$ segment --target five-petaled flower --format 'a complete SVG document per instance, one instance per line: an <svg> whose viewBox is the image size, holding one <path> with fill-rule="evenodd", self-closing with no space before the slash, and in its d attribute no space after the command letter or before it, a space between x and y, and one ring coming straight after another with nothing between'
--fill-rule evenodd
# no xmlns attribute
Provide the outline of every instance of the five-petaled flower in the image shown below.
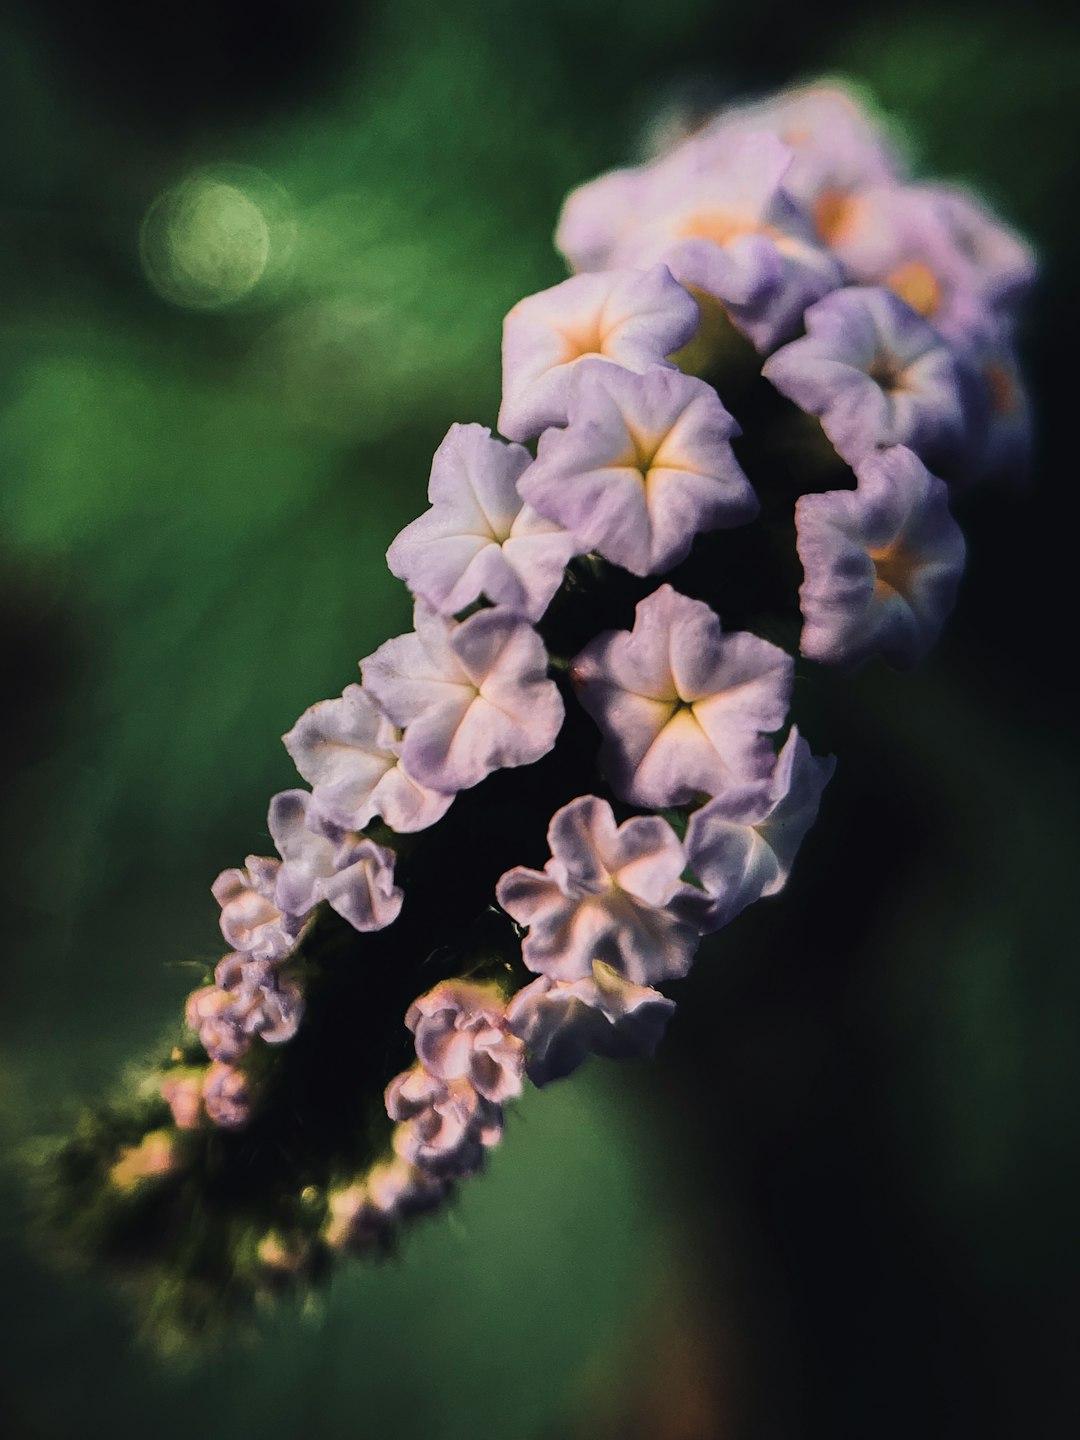
<svg viewBox="0 0 1080 1440"><path fill-rule="evenodd" d="M876 449L904 443L930 466L957 471L978 461L971 442L973 374L963 354L945 341L938 331L889 289L851 286L830 294L806 311L807 335L777 350L763 365L763 375L806 412L819 416L823 430L843 459L852 465Z"/></svg>
<svg viewBox="0 0 1080 1440"><path fill-rule="evenodd" d="M290 914L306 915L323 899L356 929L363 932L381 930L395 921L403 903L403 892L394 882L395 853L367 837L334 826L321 815L310 794L302 790L289 790L272 797L268 818L269 830L283 861L277 880L277 903Z"/></svg>
<svg viewBox="0 0 1080 1440"><path fill-rule="evenodd" d="M752 519L759 509L755 494L731 450L730 439L739 429L709 384L680 372L654 367L641 375L597 361L582 361L571 385L567 428L546 430L539 443L536 463L521 477L520 491L538 511L561 524L577 538L580 550L592 550L640 576L665 572L686 556L697 533L740 525Z"/></svg>
<svg viewBox="0 0 1080 1440"><path fill-rule="evenodd" d="M804 739L793 726L770 778L728 788L691 816L685 842L689 866L713 899L712 927L719 928L760 897L774 895L784 887L803 838L816 819L822 793L835 768L835 759L814 757Z"/></svg>
<svg viewBox="0 0 1080 1440"><path fill-rule="evenodd" d="M793 661L783 650L748 632L722 633L719 619L707 604L687 598L664 584L637 606L634 630L606 632L587 645L572 664L572 676L584 707L598 723L604 738L600 761L617 796L630 802L656 807L686 804L700 794L715 795L730 784L762 779L771 772L775 755L766 735L780 727L786 717L793 677Z"/></svg>
<svg viewBox="0 0 1080 1440"><path fill-rule="evenodd" d="M452 802L452 796L435 791L416 782L401 763L401 731L382 712L361 685L348 685L340 698L321 701L310 707L282 739L300 775L310 783L316 808L329 821L345 830L360 831L378 815L399 834L423 830L439 820Z"/></svg>
<svg viewBox="0 0 1080 1440"><path fill-rule="evenodd" d="M548 656L541 638L532 627L498 607L477 612L461 623L445 619L418 600L414 612L415 632L388 641L362 663L364 683L395 724L406 727L400 758L421 783L448 794L470 787L498 768L530 764L552 749L565 713L555 684L547 676Z"/></svg>
<svg viewBox="0 0 1080 1440"><path fill-rule="evenodd" d="M498 421L501 432L514 440L530 439L549 426L565 424L572 377L584 358L596 358L634 372L643 372L655 364L661 365L695 335L699 317L698 304L660 263L646 270L616 269L576 275L550 289L528 297L513 307L504 321L503 358L503 399Z"/></svg>
<svg viewBox="0 0 1080 1440"><path fill-rule="evenodd" d="M949 511L947 487L908 448L897 446L864 459L856 468L858 488L803 496L796 504L797 543L806 576L799 595L804 621L800 647L806 657L849 667L875 654L900 669L912 667L927 654L953 605L964 564L965 548L962 532Z"/></svg>
<svg viewBox="0 0 1080 1440"><path fill-rule="evenodd" d="M525 447L494 439L486 426L453 425L434 456L428 492L432 507L404 529L391 544L387 554L389 569L408 584L413 593L442 615L453 616L484 596L511 614L533 621L539 620L562 581L566 563L580 548L571 534L524 503L517 485L532 459Z"/></svg>

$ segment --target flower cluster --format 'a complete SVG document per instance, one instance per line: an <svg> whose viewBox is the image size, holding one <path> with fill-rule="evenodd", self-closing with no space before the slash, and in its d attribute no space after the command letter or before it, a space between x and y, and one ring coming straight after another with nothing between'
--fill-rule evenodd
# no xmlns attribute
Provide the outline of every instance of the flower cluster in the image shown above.
<svg viewBox="0 0 1080 1440"><path fill-rule="evenodd" d="M186 1006L208 1064L179 1049L157 1086L186 1140L261 1123L289 1128L290 1143L258 1150L291 1175L290 1146L307 1147L302 1188L253 1248L265 1266L296 1273L318 1253L386 1246L402 1219L433 1208L499 1144L508 1101L572 1072L590 1055L652 1057L676 1006L658 987L686 976L703 939L784 887L834 771L790 721L797 658L774 641L799 624L803 659L844 668L874 657L904 668L924 657L953 605L965 548L949 502L957 486L1017 463L1026 449L1026 413L1011 351L1015 305L1033 274L1030 252L967 194L907 180L895 151L851 94L821 86L723 112L660 159L599 178L569 196L556 238L576 274L515 306L505 320L500 438L479 424L452 425L432 462L428 509L391 543L387 563L414 595L414 628L360 661L361 682L307 709L283 740L307 788L274 796L267 823L278 854L221 873L213 887L229 952ZM790 454L781 484L752 449L718 391L737 331L757 355L731 395L764 394L774 416L806 414L835 452L840 487L822 492L809 472L792 500ZM723 622L725 566L746 533L767 635ZM183 1150L125 1148L123 1183L153 1172L178 1183ZM803 565L797 612L786 572L766 573L775 554Z"/></svg>
<svg viewBox="0 0 1080 1440"><path fill-rule="evenodd" d="M805 655L847 666L875 653L901 666L922 658L951 605L964 557L960 534L947 515L947 491L986 476L1024 473L1031 425L1013 350L1016 310L1035 274L1030 248L963 189L909 181L899 156L854 95L837 86L815 86L723 111L683 143L644 166L613 172L573 192L564 206L556 241L574 269L588 275L617 266L665 264L705 309L717 310L766 357L762 373L778 391L820 422L825 435L856 475L855 495L801 507L796 516L807 583L802 594ZM888 465L908 499L882 524L878 458L896 447L912 452L915 461L896 455ZM859 624L845 624L851 586L858 590Z"/></svg>

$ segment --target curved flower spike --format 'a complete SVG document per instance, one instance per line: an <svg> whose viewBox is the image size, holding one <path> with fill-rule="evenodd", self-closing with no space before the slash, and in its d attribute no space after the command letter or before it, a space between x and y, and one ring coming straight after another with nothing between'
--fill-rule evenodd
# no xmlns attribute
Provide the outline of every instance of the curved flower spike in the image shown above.
<svg viewBox="0 0 1080 1440"><path fill-rule="evenodd" d="M523 961L530 970L567 981L592 978L594 960L601 960L632 983L649 985L688 973L708 908L707 896L680 880L686 863L682 845L671 826L660 816L633 817L617 828L610 804L592 795L573 800L554 815L547 833L552 856L542 872L519 866L503 875L497 884L497 900L516 922L530 929L522 944Z"/></svg>
<svg viewBox="0 0 1080 1440"><path fill-rule="evenodd" d="M485 1099L465 1080L443 1081L431 1075L419 1064L391 1080L385 1095L387 1114L398 1123L393 1134L393 1148L398 1157L436 1176L449 1177L472 1173L482 1165L484 1150L497 1144L502 1136L503 1118L501 1107Z"/></svg>
<svg viewBox="0 0 1080 1440"><path fill-rule="evenodd" d="M332 823L352 832L362 830L378 815L397 833L410 833L426 829L444 815L453 798L420 785L401 764L401 731L379 710L372 697L358 684L347 686L340 699L325 700L310 707L282 739L301 776L313 787L313 798L319 813Z"/></svg>
<svg viewBox="0 0 1080 1440"><path fill-rule="evenodd" d="M291 913L305 915L322 899L359 931L383 930L397 918L403 902L403 892L394 883L394 852L352 832L342 831L320 815L309 792L291 789L272 797L268 818L269 831L283 859L277 886L278 902Z"/></svg>
<svg viewBox="0 0 1080 1440"><path fill-rule="evenodd" d="M547 430L539 441L537 461L521 478L520 491L537 510L574 533L582 550L593 550L639 576L661 573L685 558L698 532L741 525L757 515L758 501L731 449L730 438L740 432L711 386L680 372L654 367L639 375L596 360L584 360L573 376L566 429Z"/></svg>
<svg viewBox="0 0 1080 1440"><path fill-rule="evenodd" d="M540 618L562 582L565 566L580 547L563 528L542 517L522 501L516 484L532 460L527 450L492 437L486 426L453 425L434 456L428 492L432 507L398 534L387 553L388 567L420 598L442 615L454 615L484 596L511 614L535 621Z"/></svg>
<svg viewBox="0 0 1080 1440"><path fill-rule="evenodd" d="M505 318L503 344L503 399L498 422L500 431L514 440L528 440L550 426L565 424L573 374L584 357L594 357L641 374L653 364L665 365L667 358L690 340L698 327L699 306L662 263L645 270L619 269L578 275L517 303Z"/></svg>
<svg viewBox="0 0 1080 1440"><path fill-rule="evenodd" d="M286 914L275 899L281 861L248 855L245 869L234 868L223 871L212 884L212 892L221 907L220 927L225 940L235 949L256 959L279 960L291 952L303 927L303 919L294 914Z"/></svg>
<svg viewBox="0 0 1080 1440"><path fill-rule="evenodd" d="M765 778L772 770L775 755L765 735L784 724L792 686L793 662L783 650L748 632L722 633L719 619L707 604L689 599L665 584L638 605L633 631L607 631L585 647L572 664L571 675L583 706L596 721L604 737L600 760L616 794L629 802L659 807L689 803L700 794L715 795L727 786Z"/></svg>
<svg viewBox="0 0 1080 1440"><path fill-rule="evenodd" d="M595 960L590 978L562 982L544 974L516 994L507 1009L507 1020L512 1031L521 1038L530 1052L526 1067L529 1078L537 1087L570 1075L592 1054L614 1059L653 1057L676 1005L656 990L627 982L610 966Z"/></svg>
<svg viewBox="0 0 1080 1440"><path fill-rule="evenodd" d="M784 887L802 840L816 819L822 793L835 770L835 757L814 758L806 741L793 726L770 779L728 788L691 817L685 843L689 866L715 901L711 918L712 928L720 928L760 897L776 894Z"/></svg>
<svg viewBox="0 0 1080 1440"><path fill-rule="evenodd" d="M551 750L565 715L556 685L547 676L547 654L540 636L529 625L497 608L481 611L459 623L443 619L418 600L414 614L415 632L389 641L361 663L365 684L395 724L406 727L401 757L412 775L424 784L448 794L476 784L495 769L530 764Z"/></svg>
<svg viewBox="0 0 1080 1440"><path fill-rule="evenodd" d="M415 1001L405 1016L405 1025L415 1034L417 1059L431 1075L445 1081L465 1079L487 1100L500 1104L521 1094L524 1055L521 1042L507 1029L504 999L497 986L447 979Z"/></svg>
<svg viewBox="0 0 1080 1440"><path fill-rule="evenodd" d="M909 450L899 445L864 460L856 469L857 490L805 495L796 504L797 543L805 574L799 597L804 620L800 649L809 658L850 667L876 653L898 669L910 668L927 654L952 608L964 563L965 547L962 533L949 511L947 487Z"/></svg>
<svg viewBox="0 0 1080 1440"><path fill-rule="evenodd" d="M970 469L973 376L958 351L890 289L852 286L827 296L806 312L807 335L779 349L765 363L761 372L775 387L805 411L820 417L822 428L842 458L853 465L875 449L904 443L929 465Z"/></svg>

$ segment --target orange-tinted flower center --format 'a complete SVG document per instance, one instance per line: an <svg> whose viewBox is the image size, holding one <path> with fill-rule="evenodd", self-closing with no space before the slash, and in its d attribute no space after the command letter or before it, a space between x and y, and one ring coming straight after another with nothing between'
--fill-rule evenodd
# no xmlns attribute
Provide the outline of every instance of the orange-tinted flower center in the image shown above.
<svg viewBox="0 0 1080 1440"><path fill-rule="evenodd" d="M708 240L723 247L744 236L754 234L768 235L775 239L781 238L773 227L745 216L726 211L701 211L686 218L679 227L677 233L679 238Z"/></svg>
<svg viewBox="0 0 1080 1440"><path fill-rule="evenodd" d="M884 284L920 314L931 319L941 307L942 295L940 285L932 270L923 261L910 261L896 268L887 276Z"/></svg>
<svg viewBox="0 0 1080 1440"><path fill-rule="evenodd" d="M902 537L888 546L870 550L869 555L874 564L876 577L875 598L880 600L888 597L889 593L894 592L905 598L910 589L912 580L920 566L919 557L905 545Z"/></svg>
<svg viewBox="0 0 1080 1440"><path fill-rule="evenodd" d="M587 355L604 355L608 334L602 329L600 315L595 315L577 325L560 327L565 347L565 364Z"/></svg>
<svg viewBox="0 0 1080 1440"><path fill-rule="evenodd" d="M857 197L840 189L825 189L812 204L812 216L818 236L827 245L839 244L854 228L858 218L859 204Z"/></svg>

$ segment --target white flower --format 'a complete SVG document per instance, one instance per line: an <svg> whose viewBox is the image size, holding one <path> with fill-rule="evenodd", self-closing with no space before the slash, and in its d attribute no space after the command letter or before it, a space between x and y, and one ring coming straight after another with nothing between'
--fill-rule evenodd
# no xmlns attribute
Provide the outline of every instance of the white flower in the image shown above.
<svg viewBox="0 0 1080 1440"><path fill-rule="evenodd" d="M633 631L608 631L589 643L573 663L571 674L583 706L597 722L605 738L600 761L618 797L637 804L659 807L689 803L699 794L718 795L726 786L764 778L771 772L775 754L764 734L780 727L786 718L794 664L783 650L748 632L722 633L719 619L707 604L687 598L664 584L638 605Z"/></svg>
<svg viewBox="0 0 1080 1440"><path fill-rule="evenodd" d="M317 808L326 819L347 830L361 831L378 815L396 832L409 833L425 829L443 817L453 798L417 783L401 763L401 731L381 712L372 698L360 685L348 685L340 698L321 701L309 708L282 739L301 776L312 785Z"/></svg>
<svg viewBox="0 0 1080 1440"><path fill-rule="evenodd" d="M539 620L561 583L567 562L581 548L573 535L523 502L517 483L532 461L525 448L493 438L486 426L453 425L434 456L428 492L432 507L398 534L387 553L388 568L439 614L454 615L484 596L500 608L531 621Z"/></svg>
<svg viewBox="0 0 1080 1440"><path fill-rule="evenodd" d="M444 619L419 600L415 608L415 632L390 640L362 663L364 683L394 723L406 727L401 758L417 781L448 794L470 787L498 768L530 764L551 750L565 715L556 685L547 677L547 654L538 632L500 608L482 610L460 623Z"/></svg>
<svg viewBox="0 0 1080 1440"><path fill-rule="evenodd" d="M691 817L685 843L690 866L715 902L711 928L719 928L758 898L775 894L784 887L803 838L816 819L822 793L835 768L835 759L815 757L794 726L778 758L772 777L746 785L730 787Z"/></svg>

